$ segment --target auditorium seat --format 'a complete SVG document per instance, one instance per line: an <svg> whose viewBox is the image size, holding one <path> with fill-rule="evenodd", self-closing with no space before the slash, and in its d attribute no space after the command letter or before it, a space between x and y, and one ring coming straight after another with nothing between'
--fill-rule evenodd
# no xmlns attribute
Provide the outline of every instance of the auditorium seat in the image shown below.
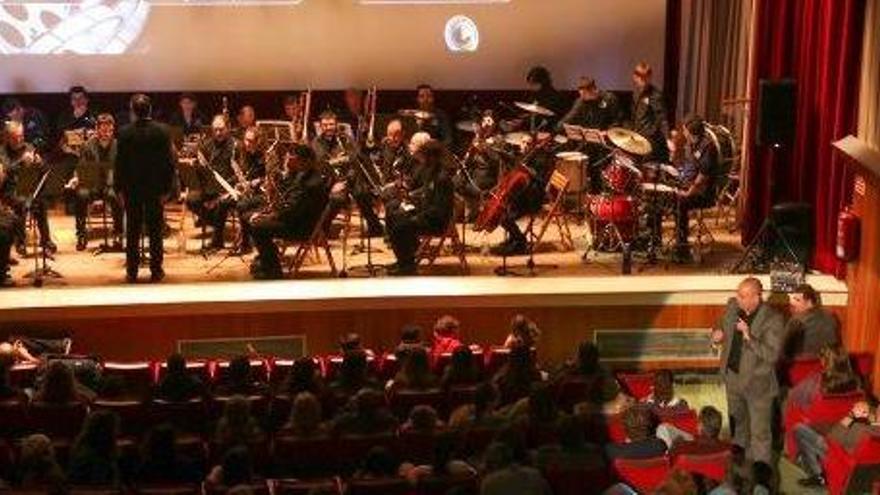
<svg viewBox="0 0 880 495"><path fill-rule="evenodd" d="M29 421L32 429L44 433L54 440L72 440L79 432L87 414L88 408L83 402L73 402L65 404L52 404L41 402L32 402L28 410Z"/></svg>
<svg viewBox="0 0 880 495"><path fill-rule="evenodd" d="M267 483L254 481L248 485L237 485L237 488L248 490L243 493L249 493L255 495L270 495L270 489ZM206 484L204 490L204 495L225 495L230 489L226 487L213 487Z"/></svg>
<svg viewBox="0 0 880 495"><path fill-rule="evenodd" d="M102 364L102 374L104 379L119 378L126 397L138 397L142 398L146 397L155 381L156 370L154 364L148 361L135 361L129 362L107 361Z"/></svg>
<svg viewBox="0 0 880 495"><path fill-rule="evenodd" d="M856 445L851 455L837 442L830 438L826 438L828 449L823 464L829 495L839 495L853 493L867 493L871 488L872 482L880 478L880 437L867 435Z"/></svg>
<svg viewBox="0 0 880 495"><path fill-rule="evenodd" d="M273 359L270 364L269 371L270 369L270 378L269 382L273 389L274 389L280 386L284 383L293 367L295 360L293 359Z"/></svg>
<svg viewBox="0 0 880 495"><path fill-rule="evenodd" d="M35 378L38 365L35 363L19 363L12 366L9 370L9 374L10 384L15 387L18 388L34 387Z"/></svg>
<svg viewBox="0 0 880 495"><path fill-rule="evenodd" d="M393 352L385 352L382 356L378 365L378 377L384 382L392 379L400 369L401 364Z"/></svg>
<svg viewBox="0 0 880 495"><path fill-rule="evenodd" d="M679 407L674 407L670 408L659 408L654 410L659 423L667 423L672 425L679 429L694 435L698 435L698 416L696 410Z"/></svg>
<svg viewBox="0 0 880 495"><path fill-rule="evenodd" d="M583 465L563 464L555 464L551 463L543 468L543 473L550 485L554 495L580 495L585 493L585 487L590 487L591 493L599 493L610 485L609 475L606 467L602 464Z"/></svg>
<svg viewBox="0 0 880 495"><path fill-rule="evenodd" d="M794 428L798 423L813 424L831 424L837 422L849 413L854 403L865 398L863 391L856 391L851 393L839 394L822 394L806 407L802 408L790 402L783 412L783 430L785 434L784 444L786 454L791 459L795 459L797 455L797 449L794 437Z"/></svg>
<svg viewBox="0 0 880 495"><path fill-rule="evenodd" d="M198 398L187 401L179 402L173 402L156 399L150 405L151 418L154 425L166 422L174 425L180 432L196 434L200 436L208 433L207 426L207 407L205 403L202 399Z"/></svg>
<svg viewBox="0 0 880 495"><path fill-rule="evenodd" d="M429 476L420 479L415 490L415 495L446 495L450 493L459 493L465 495L475 495L479 490L479 477L475 475L464 477L438 476Z"/></svg>
<svg viewBox="0 0 880 495"><path fill-rule="evenodd" d="M343 356L339 355L331 355L320 358L320 360L322 373L326 381L332 381L336 376L342 364ZM379 361L371 350L366 350L367 355L368 369L368 373L376 373L379 365Z"/></svg>
<svg viewBox="0 0 880 495"><path fill-rule="evenodd" d="M407 418L411 409L418 405L428 405L434 408L438 413L438 415L443 416L445 411L445 395L441 389L414 390L406 389L401 389L391 393L389 399L390 408L398 418L403 419Z"/></svg>
<svg viewBox="0 0 880 495"><path fill-rule="evenodd" d="M874 354L867 352L860 353L850 353L853 368L864 381L864 388L867 390L872 390L874 362Z"/></svg>
<svg viewBox="0 0 880 495"><path fill-rule="evenodd" d="M559 408L567 412L571 412L575 404L588 400L596 384L596 380L590 379L583 377L570 377L563 380L558 387L556 403Z"/></svg>
<svg viewBox="0 0 880 495"><path fill-rule="evenodd" d="M348 495L410 495L411 486L405 478L396 478L374 479L356 479L348 481Z"/></svg>
<svg viewBox="0 0 880 495"><path fill-rule="evenodd" d="M457 408L466 404L473 404L475 400L477 385L468 385L466 386L456 386L450 387L446 398L446 402L450 415Z"/></svg>
<svg viewBox="0 0 880 495"><path fill-rule="evenodd" d="M251 395L244 398L249 402L250 413L262 426L265 422L269 408L269 398L264 395ZM228 402L233 396L214 396L209 402L209 417L211 421L215 421L221 417Z"/></svg>
<svg viewBox="0 0 880 495"><path fill-rule="evenodd" d="M120 489L111 487L73 486L67 492L68 495L122 495L123 493Z"/></svg>
<svg viewBox="0 0 880 495"><path fill-rule="evenodd" d="M212 376L210 372L208 362L203 360L188 360L186 363L186 368L189 373L195 376L205 384L209 384L212 380ZM162 379L167 371L167 363L165 362L160 363L156 379L157 383Z"/></svg>
<svg viewBox="0 0 880 495"><path fill-rule="evenodd" d="M269 481L273 495L310 495L313 493L320 493L323 495L335 494L333 495L342 495L341 481L336 478L331 479L319 480L277 479Z"/></svg>
<svg viewBox="0 0 880 495"><path fill-rule="evenodd" d="M280 435L275 437L272 446L273 474L284 476L310 476L331 475L336 473L338 456L337 443L335 439L323 436L308 438L302 438Z"/></svg>
<svg viewBox="0 0 880 495"><path fill-rule="evenodd" d="M732 455L730 449L725 451L706 454L684 454L677 456L672 462L673 468L677 468L694 474L698 474L706 478L721 482L725 479Z"/></svg>
<svg viewBox="0 0 880 495"><path fill-rule="evenodd" d="M437 435L414 432L401 432L399 436L399 440L401 459L418 464L430 464L433 459Z"/></svg>
<svg viewBox="0 0 880 495"><path fill-rule="evenodd" d="M653 390L654 377L654 373L633 373L619 372L616 376L621 386L626 393L640 402L650 396Z"/></svg>
<svg viewBox="0 0 880 495"><path fill-rule="evenodd" d="M200 484L191 485L187 484L164 484L160 485L143 485L135 487L132 490L135 495L201 495L202 492Z"/></svg>
<svg viewBox="0 0 880 495"><path fill-rule="evenodd" d="M786 385L790 387L794 387L802 381L813 374L821 372L822 368L821 361L817 358L809 357L807 358L800 358L787 361L781 364L783 370L782 374Z"/></svg>
<svg viewBox="0 0 880 495"><path fill-rule="evenodd" d="M665 456L646 459L616 459L612 462L615 474L619 480L624 482L635 488L639 493L653 493L656 488L664 481L670 470L668 459Z"/></svg>
<svg viewBox="0 0 880 495"><path fill-rule="evenodd" d="M268 383L269 368L266 360L260 359L250 359L251 372L251 376L253 380L263 383ZM221 384L226 383L228 370L230 362L229 360L217 360L213 370L213 382L218 385Z"/></svg>
<svg viewBox="0 0 880 495"><path fill-rule="evenodd" d="M30 425L28 418L28 414L27 403L21 399L8 399L0 401L0 437L9 438L14 438L19 436L29 429Z"/></svg>
<svg viewBox="0 0 880 495"><path fill-rule="evenodd" d="M138 438L147 431L149 421L147 408L143 402L136 400L120 400L98 399L90 406L94 410L105 410L113 412L119 417L120 433L125 437Z"/></svg>
<svg viewBox="0 0 880 495"><path fill-rule="evenodd" d="M509 358L510 350L506 348L498 346L492 346L486 354L485 359L485 376L490 377L494 376L500 368L504 366Z"/></svg>
<svg viewBox="0 0 880 495"><path fill-rule="evenodd" d="M359 466L368 451L374 447L383 447L396 454L399 452L399 442L398 437L394 434L379 434L375 435L346 435L339 437L337 447L337 452L335 456L340 465L342 472L346 473L353 472L356 467Z"/></svg>

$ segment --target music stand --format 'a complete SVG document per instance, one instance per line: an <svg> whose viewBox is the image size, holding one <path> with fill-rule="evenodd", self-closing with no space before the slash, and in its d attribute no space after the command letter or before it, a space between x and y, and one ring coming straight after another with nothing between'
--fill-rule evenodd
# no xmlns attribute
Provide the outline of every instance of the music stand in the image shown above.
<svg viewBox="0 0 880 495"><path fill-rule="evenodd" d="M106 179L112 164L107 162L95 161L81 161L77 163L76 170L79 186L91 191L101 191L100 195L103 205L101 219L103 234L103 243L96 248L92 254L96 256L108 252L122 252L121 245L115 247L110 245L109 240L109 225L107 215L107 211L109 204L106 193L107 183ZM88 205L85 212L88 217ZM87 200L91 203L91 197Z"/></svg>
<svg viewBox="0 0 880 495"><path fill-rule="evenodd" d="M29 228L33 241L34 270L25 274L23 278L33 278L33 286L42 288L45 276L51 279L59 279L64 278L62 274L54 270L48 263L47 259L53 259L47 252L44 238L39 240L44 242L38 242L37 220L34 214L34 205L43 191L48 178L52 171L51 167L41 173L41 175L25 203L26 220L29 224ZM23 174L19 173L19 179L36 177L36 174ZM19 187L27 187L33 182L25 179L24 183L19 183ZM21 170L31 170L35 167L26 167ZM37 251L39 246L40 254Z"/></svg>
<svg viewBox="0 0 880 495"><path fill-rule="evenodd" d="M188 194L191 192L203 192L205 189L204 177L199 171L195 165L195 159L178 160L177 170L181 185L185 188ZM208 250L205 244L206 230L204 220L202 222L200 236L200 248L199 253L204 259L208 259ZM186 207L186 200L184 202Z"/></svg>

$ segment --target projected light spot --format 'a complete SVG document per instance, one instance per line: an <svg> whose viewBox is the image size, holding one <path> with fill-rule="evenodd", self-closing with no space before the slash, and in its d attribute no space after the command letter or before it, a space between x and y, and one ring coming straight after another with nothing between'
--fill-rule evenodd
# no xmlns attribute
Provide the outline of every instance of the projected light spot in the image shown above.
<svg viewBox="0 0 880 495"><path fill-rule="evenodd" d="M458 15L449 19L446 24L444 35L447 48L453 52L473 52L477 51L479 43L479 32L476 23L468 17L462 15Z"/></svg>

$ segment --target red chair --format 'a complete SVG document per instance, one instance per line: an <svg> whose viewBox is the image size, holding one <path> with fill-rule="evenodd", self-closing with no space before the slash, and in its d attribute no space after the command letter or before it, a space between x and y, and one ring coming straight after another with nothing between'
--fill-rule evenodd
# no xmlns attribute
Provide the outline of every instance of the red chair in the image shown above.
<svg viewBox="0 0 880 495"><path fill-rule="evenodd" d="M864 379L865 389L870 390L872 389L872 378L874 366L874 354L865 352L863 353L850 353L853 369Z"/></svg>
<svg viewBox="0 0 880 495"><path fill-rule="evenodd" d="M628 438L623 421L623 417L620 413L615 415L604 415L599 417L604 419L605 435L609 442L616 443L624 443Z"/></svg>
<svg viewBox="0 0 880 495"><path fill-rule="evenodd" d="M253 395L245 397L250 406L250 414L262 424L263 419L267 417L269 406L269 397L262 395ZM232 397L230 396L214 396L209 403L209 414L212 421L220 418L227 404Z"/></svg>
<svg viewBox="0 0 880 495"><path fill-rule="evenodd" d="M171 484L166 485L146 485L133 488L133 493L137 495L201 495L202 490L200 485L195 485L179 484L181 485Z"/></svg>
<svg viewBox="0 0 880 495"><path fill-rule="evenodd" d="M338 440L337 451L334 455L339 462L343 472L353 471L358 466L366 455L368 451L374 447L383 447L396 454L400 450L398 438L395 434L379 434L375 435L347 435L341 436Z"/></svg>
<svg viewBox="0 0 880 495"><path fill-rule="evenodd" d="M466 404L473 404L475 401L477 385L464 385L462 386L454 386L450 388L447 394L446 402L450 415L457 408Z"/></svg>
<svg viewBox="0 0 880 495"><path fill-rule="evenodd" d="M830 495L840 495L846 493L866 493L870 491L872 483L880 477L880 437L868 435L861 439L851 454L844 449L841 445L832 439L826 438L828 449L823 464L827 485Z"/></svg>
<svg viewBox="0 0 880 495"><path fill-rule="evenodd" d="M147 430L147 408L141 401L129 400L110 400L98 399L91 406L93 410L106 410L115 413L119 418L119 423L122 436L127 437L138 437Z"/></svg>
<svg viewBox="0 0 880 495"><path fill-rule="evenodd" d="M479 490L479 477L476 475L461 478L443 477L439 477L431 476L420 479L415 491L415 495L445 495L449 493L454 489L460 489L461 493L470 494L476 494Z"/></svg>
<svg viewBox="0 0 880 495"><path fill-rule="evenodd" d="M398 418L405 419L409 414L411 409L418 405L428 405L432 407L442 416L445 410L445 396L442 390L438 389L416 390L401 389L391 393L389 400L390 408Z"/></svg>
<svg viewBox="0 0 880 495"><path fill-rule="evenodd" d="M619 480L624 482L631 486L641 493L653 493L656 488L665 480L670 470L668 459L665 456L645 459L615 459L613 462L613 467L615 474Z"/></svg>
<svg viewBox="0 0 880 495"><path fill-rule="evenodd" d="M654 373L626 373L623 372L615 374L621 386L627 394L639 401L646 399L653 391Z"/></svg>
<svg viewBox="0 0 880 495"><path fill-rule="evenodd" d="M596 386L596 380L588 379L581 377L569 377L560 383L558 390L556 403L562 409L566 411L571 411L575 404L589 400Z"/></svg>
<svg viewBox="0 0 880 495"><path fill-rule="evenodd" d="M54 404L39 402L32 402L28 410L29 421L32 429L39 431L54 439L73 439L80 431L87 414L87 406L79 401L65 404Z"/></svg>
<svg viewBox="0 0 880 495"><path fill-rule="evenodd" d="M195 376L205 384L209 384L212 380L211 369L208 362L203 360L194 360L192 361L187 361L186 366L187 372ZM156 383L160 382L167 371L167 362L163 362L159 364L156 374Z"/></svg>
<svg viewBox="0 0 880 495"><path fill-rule="evenodd" d="M609 478L607 468L601 464L587 465L549 464L544 468L543 473L555 495L580 495L585 493L585 487L590 487L590 493L600 493L611 484Z"/></svg>
<svg viewBox="0 0 880 495"><path fill-rule="evenodd" d="M10 384L17 388L33 387L36 375L36 371L38 366L36 363L20 363L12 366L9 371Z"/></svg>
<svg viewBox="0 0 880 495"><path fill-rule="evenodd" d="M123 388L127 395L137 397L146 397L153 385L156 372L154 364L148 361L121 362L109 361L102 364L102 373L105 378L117 378L122 382Z"/></svg>
<svg viewBox="0 0 880 495"><path fill-rule="evenodd" d="M270 488L267 482L253 482L247 486L247 493L252 493L255 495L270 495ZM204 489L205 495L225 495L228 491L230 487L216 487L205 484ZM238 485L241 487L245 485Z"/></svg>
<svg viewBox="0 0 880 495"><path fill-rule="evenodd" d="M286 479L271 480L269 485L272 485L272 493L275 495L309 495L312 493L331 493L339 495L343 494L341 481L337 478L322 480L308 480Z"/></svg>
<svg viewBox="0 0 880 495"><path fill-rule="evenodd" d="M208 433L208 416L206 404L202 399L198 398L187 401L179 402L172 402L161 400L154 400L150 405L151 417L154 425L167 422L173 425L181 432L195 434L200 436Z"/></svg>
<svg viewBox="0 0 880 495"><path fill-rule="evenodd" d="M495 375L497 371L507 363L510 353L509 349L502 347L491 347L485 356L485 369L487 378Z"/></svg>
<svg viewBox="0 0 880 495"><path fill-rule="evenodd" d="M816 373L821 372L822 368L821 362L818 358L810 357L808 358L800 358L785 362L781 365L785 382L789 387L793 387L808 377Z"/></svg>
<svg viewBox="0 0 880 495"><path fill-rule="evenodd" d="M681 430L685 431L693 435L697 435L699 422L696 410L675 407L673 408L663 408L655 410L659 422L670 424Z"/></svg>
<svg viewBox="0 0 880 495"><path fill-rule="evenodd" d="M17 437L24 432L30 427L30 423L28 419L26 399L9 399L0 401L0 436L7 437Z"/></svg>
<svg viewBox="0 0 880 495"><path fill-rule="evenodd" d="M783 429L785 433L785 453L793 460L797 455L796 443L794 437L794 428L798 423L815 424L829 424L837 422L849 413L854 403L864 399L864 394L861 390L849 393L839 394L821 395L806 407L801 408L791 402L783 413Z"/></svg>
<svg viewBox="0 0 880 495"><path fill-rule="evenodd" d="M343 360L343 356L339 355L332 355L321 358L315 358L320 360L320 368L325 379L329 381L333 379L342 365ZM376 373L380 360L375 358L374 354L371 350L367 350L367 367L369 373Z"/></svg>
<svg viewBox="0 0 880 495"><path fill-rule="evenodd" d="M673 468L678 468L691 473L701 475L706 478L721 482L725 479L731 458L731 450L724 450L726 451L706 454L683 454L676 457L673 462Z"/></svg>
<svg viewBox="0 0 880 495"><path fill-rule="evenodd" d="M401 458L416 464L428 464L433 460L436 441L437 436L433 434L428 434L413 432L401 432L399 436L399 441Z"/></svg>
<svg viewBox="0 0 880 495"><path fill-rule="evenodd" d="M253 380L263 383L268 383L269 375L269 366L266 360L262 359L250 359L251 372L251 376ZM229 360L220 360L215 362L213 369L213 381L217 384L223 384L227 379L227 375L230 362Z"/></svg>
<svg viewBox="0 0 880 495"><path fill-rule="evenodd" d="M348 483L348 495L410 495L411 486L407 480L402 478L388 478L386 479L366 479L350 480Z"/></svg>
<svg viewBox="0 0 880 495"><path fill-rule="evenodd" d="M380 359L378 366L378 373L381 380L387 381L393 378L397 373L400 370L401 364L396 355L392 352L386 352Z"/></svg>
<svg viewBox="0 0 880 495"><path fill-rule="evenodd" d="M337 458L338 454L337 443L334 438L326 437L302 438L287 436L277 436L274 440L272 447L273 471L276 475L293 476L316 476L334 474L337 470Z"/></svg>
<svg viewBox="0 0 880 495"><path fill-rule="evenodd" d="M270 378L269 383L273 388L281 385L286 379L293 367L295 360L291 359L275 359L271 361L270 372Z"/></svg>

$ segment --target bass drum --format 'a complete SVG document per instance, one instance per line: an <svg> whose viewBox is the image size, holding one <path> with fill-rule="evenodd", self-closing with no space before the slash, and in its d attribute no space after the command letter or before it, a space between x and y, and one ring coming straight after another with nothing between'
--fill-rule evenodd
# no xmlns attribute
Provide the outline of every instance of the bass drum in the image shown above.
<svg viewBox="0 0 880 495"><path fill-rule="evenodd" d="M739 156L736 142L732 133L727 127L719 124L712 124L706 123L706 131L718 152L719 160L719 175L726 176L737 170L739 163Z"/></svg>
<svg viewBox="0 0 880 495"><path fill-rule="evenodd" d="M628 242L635 238L638 222L638 203L635 197L627 196L603 196L590 196L589 203L589 210L591 218L591 227L594 234L594 245L598 248L612 251L620 248L619 241ZM613 235L615 231L620 236Z"/></svg>

